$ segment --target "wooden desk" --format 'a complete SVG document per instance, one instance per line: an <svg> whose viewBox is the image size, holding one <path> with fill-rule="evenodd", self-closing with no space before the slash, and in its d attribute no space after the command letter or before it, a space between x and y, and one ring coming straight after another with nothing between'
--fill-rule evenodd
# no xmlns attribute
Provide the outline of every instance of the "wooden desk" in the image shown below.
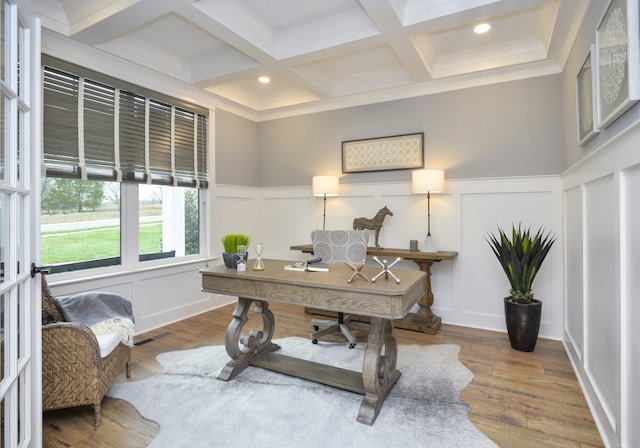
<svg viewBox="0 0 640 448"><path fill-rule="evenodd" d="M225 348L231 359L218 376L221 380L230 380L242 371L248 364L344 389L364 395L356 421L370 425L374 422L387 395L402 373L396 369L397 345L394 332L393 320L402 318L424 294L422 284L425 273L409 270L398 270L396 274L402 281L397 285L392 279L379 281L374 284L356 280L349 284L350 269L343 265L331 265L330 272L301 272L284 270L284 266L291 262L280 260L264 260L265 270L241 272L222 266L201 270L203 291L239 296L238 301L225 336ZM371 323L365 351L362 372L351 371L274 353L281 347L271 342L275 327L275 319L267 304L272 301L369 316ZM247 334L241 334L247 321L247 313L252 304L262 319L263 325L261 330L252 330ZM367 276L376 274L375 268L365 268ZM316 347L309 340L310 348Z"/></svg>
<svg viewBox="0 0 640 448"><path fill-rule="evenodd" d="M450 251L439 251L436 253L428 253L416 251L411 251L403 249L396 249L368 247L367 251L367 255L383 257L401 257L405 259L413 261L418 265L420 270L426 273L424 280L424 297L418 302L420 309L415 313L409 313L403 318L395 321L394 325L397 328L419 331L430 334L436 334L441 326L441 318L432 312L431 308L434 302L434 297L431 286L431 267L434 262L449 261L456 257L459 253ZM313 253L313 248L311 244L290 246L290 250L298 250L304 253ZM307 312L335 317L337 313L329 311L329 312L308 307ZM354 317L353 320L358 320L358 317Z"/></svg>

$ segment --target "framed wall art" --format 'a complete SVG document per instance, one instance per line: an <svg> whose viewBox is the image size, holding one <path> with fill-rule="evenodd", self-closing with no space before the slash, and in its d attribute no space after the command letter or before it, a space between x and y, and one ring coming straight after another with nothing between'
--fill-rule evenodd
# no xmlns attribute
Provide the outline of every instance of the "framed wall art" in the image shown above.
<svg viewBox="0 0 640 448"><path fill-rule="evenodd" d="M637 0L611 0L597 27L596 34L596 51L598 99L598 126L602 129L610 124L621 115L640 98L640 53L639 8Z"/></svg>
<svg viewBox="0 0 640 448"><path fill-rule="evenodd" d="M577 123L578 141L579 145L583 145L599 132L597 125L597 102L596 73L594 61L596 53L595 49L595 45L592 45L577 75L576 83L577 113Z"/></svg>
<svg viewBox="0 0 640 448"><path fill-rule="evenodd" d="M422 168L424 164L424 133L409 134L368 139L344 141L342 143L342 172L347 173L405 169Z"/></svg>

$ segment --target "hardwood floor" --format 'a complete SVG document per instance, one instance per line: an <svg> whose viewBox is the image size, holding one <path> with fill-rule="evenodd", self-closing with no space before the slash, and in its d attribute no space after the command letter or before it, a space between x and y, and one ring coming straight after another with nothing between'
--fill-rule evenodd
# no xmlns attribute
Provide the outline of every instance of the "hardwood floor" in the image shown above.
<svg viewBox="0 0 640 448"><path fill-rule="evenodd" d="M399 344L416 344L425 345L451 343L461 346L460 359L474 374L474 379L462 394L463 398L471 407L469 419L501 448L576 447L587 448L604 446L562 344L558 341L540 339L533 353L523 353L511 349L506 334L444 324L436 336L405 330L395 330ZM92 410L88 407L44 412L43 447L100 447L129 448L146 447L158 432L158 425L142 418L132 406L123 401L105 397L102 406L102 425L97 429L93 428ZM208 345L221 345L234 306L230 305L138 336L131 363L131 379L127 380L123 373L116 381L137 381L161 372L161 368L154 358L161 352L187 349ZM276 317L276 338L291 336L310 337L310 317L301 307L269 304ZM254 319L250 319L246 328L256 328ZM355 332L361 342L366 339L366 334ZM340 335L334 335L334 340L341 340Z"/></svg>

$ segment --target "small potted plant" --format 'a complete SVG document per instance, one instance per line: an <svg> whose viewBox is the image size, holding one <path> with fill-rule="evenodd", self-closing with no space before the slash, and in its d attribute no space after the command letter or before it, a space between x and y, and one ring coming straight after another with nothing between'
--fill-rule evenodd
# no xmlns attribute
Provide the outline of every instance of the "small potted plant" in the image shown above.
<svg viewBox="0 0 640 448"><path fill-rule="evenodd" d="M487 239L493 251L501 265L511 285L510 296L504 298L506 324L511 346L516 350L530 352L534 350L538 335L541 317L542 301L535 299L532 289L532 284L544 260L556 239L556 237L544 232L542 226L534 235L529 228L523 229L519 224L517 228L513 225L510 239L502 229L498 227L498 236L491 234Z"/></svg>
<svg viewBox="0 0 640 448"><path fill-rule="evenodd" d="M230 268L235 268L237 264L238 258L238 246L241 245L248 247L249 241L249 236L242 234L227 234L222 237L221 241L223 245L223 259L226 266Z"/></svg>

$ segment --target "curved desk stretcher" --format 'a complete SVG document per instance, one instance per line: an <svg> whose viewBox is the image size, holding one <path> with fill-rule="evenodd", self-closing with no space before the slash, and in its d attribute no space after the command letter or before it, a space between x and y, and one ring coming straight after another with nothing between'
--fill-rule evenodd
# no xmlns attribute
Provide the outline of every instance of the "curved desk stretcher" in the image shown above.
<svg viewBox="0 0 640 448"><path fill-rule="evenodd" d="M248 270L243 272L221 266L201 270L203 291L238 296L238 301L225 336L225 348L231 360L222 370L218 378L226 381L236 376L248 365L255 366L359 393L364 395L357 418L358 422L370 425L374 422L387 395L402 373L396 369L397 349L393 321L404 317L416 302L422 298L424 273L412 270L395 270L401 281L400 285L391 279L370 283L360 281L346 282L352 272L346 265L330 265L330 272L302 272L285 270L286 260L264 260L265 271ZM368 316L371 323L361 373L274 353L281 347L271 341L275 328L275 318L269 307L269 301ZM263 325L261 330L244 331L248 311L252 304L262 319ZM374 275L375 268L364 268L372 270L367 275Z"/></svg>

